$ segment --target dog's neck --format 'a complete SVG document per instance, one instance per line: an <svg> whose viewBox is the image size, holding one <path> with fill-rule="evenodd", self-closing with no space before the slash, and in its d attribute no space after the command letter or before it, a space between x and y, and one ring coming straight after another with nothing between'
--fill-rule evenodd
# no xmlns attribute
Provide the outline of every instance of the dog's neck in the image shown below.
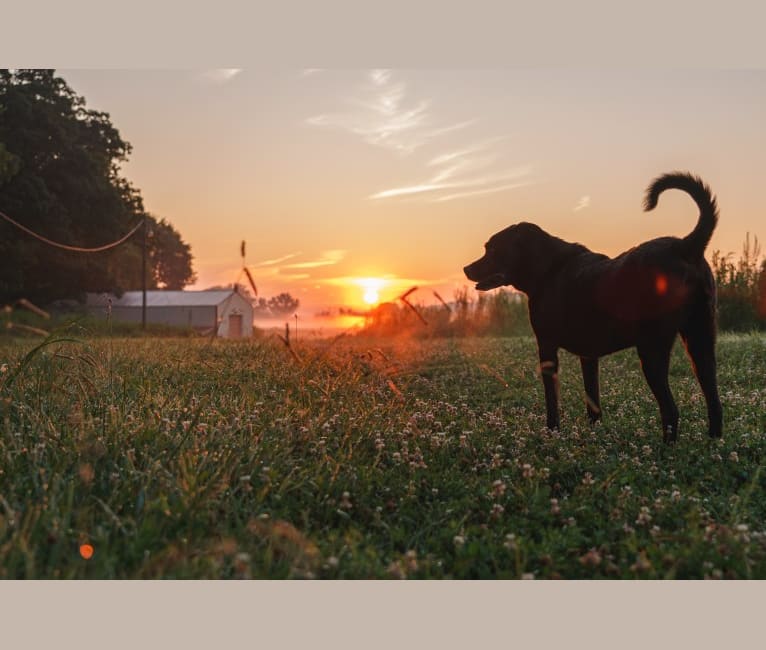
<svg viewBox="0 0 766 650"><path fill-rule="evenodd" d="M543 294L550 285L552 276L559 272L565 264L575 257L583 254L592 253L589 249L581 244L568 242L546 233L546 241L539 254L538 266L533 273L526 274L526 277L520 277L518 283L512 283L514 287L523 292L532 300Z"/></svg>

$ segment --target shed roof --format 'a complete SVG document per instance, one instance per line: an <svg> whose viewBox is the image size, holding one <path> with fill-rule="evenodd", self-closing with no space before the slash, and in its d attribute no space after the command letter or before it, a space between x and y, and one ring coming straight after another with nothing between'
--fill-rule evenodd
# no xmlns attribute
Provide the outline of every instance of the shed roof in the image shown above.
<svg viewBox="0 0 766 650"><path fill-rule="evenodd" d="M190 291L152 290L146 292L146 303L148 307L166 307L175 306L182 307L205 306L218 306L237 292L230 290ZM112 298L112 307L142 307L142 291L126 291L119 299L110 294L88 294L86 302L90 305L107 305L108 299Z"/></svg>

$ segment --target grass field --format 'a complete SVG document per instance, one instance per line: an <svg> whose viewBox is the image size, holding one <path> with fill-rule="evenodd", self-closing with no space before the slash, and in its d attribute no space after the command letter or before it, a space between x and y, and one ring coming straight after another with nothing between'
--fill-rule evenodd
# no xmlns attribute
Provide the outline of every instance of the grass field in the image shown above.
<svg viewBox="0 0 766 650"><path fill-rule="evenodd" d="M348 337L295 345L292 353L275 336L244 343L188 339L90 339L53 343L31 353L35 340L0 340L0 576L8 578L400 578L766 578L766 339L761 336L724 336L718 342L719 374L725 421L724 440L707 440L704 402L679 344L674 351L670 380L682 414L678 445L662 445L658 412L632 350L602 360L603 423L593 428L587 422L577 359L561 355L562 432L547 432L533 339L374 340Z"/></svg>

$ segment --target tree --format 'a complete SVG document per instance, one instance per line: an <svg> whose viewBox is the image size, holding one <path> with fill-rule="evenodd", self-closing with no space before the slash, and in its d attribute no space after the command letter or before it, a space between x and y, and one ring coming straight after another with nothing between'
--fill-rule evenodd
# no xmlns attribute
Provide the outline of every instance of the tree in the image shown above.
<svg viewBox="0 0 766 650"><path fill-rule="evenodd" d="M268 318L274 316L271 312L268 305L268 300L262 297L260 297L253 301L252 301L254 309L254 315L257 317L263 317Z"/></svg>
<svg viewBox="0 0 766 650"><path fill-rule="evenodd" d="M300 303L298 299L294 298L288 293L283 292L268 300L268 306L273 315L278 316L290 315L296 311Z"/></svg>
<svg viewBox="0 0 766 650"><path fill-rule="evenodd" d="M118 239L146 217L140 192L120 175L120 166L131 152L131 145L123 140L106 113L87 109L85 101L51 70L0 70L0 190L0 210L35 231L54 241L85 247L94 247ZM85 254L59 250L35 239L3 221L0 225L0 303L23 297L40 302L66 297L80 297L84 292L134 289L141 287L141 231L120 246L103 253ZM189 248L174 229L164 221L148 217L157 238L150 238L148 286L169 285L179 288L194 278Z"/></svg>
<svg viewBox="0 0 766 650"><path fill-rule="evenodd" d="M163 219L158 220L151 218L151 234L149 238L149 257L153 274L153 285L164 289L177 290L183 289L183 287L196 281L196 276L192 268L192 258L190 246L182 240L179 233L167 222Z"/></svg>
<svg viewBox="0 0 766 650"><path fill-rule="evenodd" d="M2 186L3 182L10 179L14 175L17 173L19 165L18 158L12 154L8 152L4 143L0 142L0 186Z"/></svg>

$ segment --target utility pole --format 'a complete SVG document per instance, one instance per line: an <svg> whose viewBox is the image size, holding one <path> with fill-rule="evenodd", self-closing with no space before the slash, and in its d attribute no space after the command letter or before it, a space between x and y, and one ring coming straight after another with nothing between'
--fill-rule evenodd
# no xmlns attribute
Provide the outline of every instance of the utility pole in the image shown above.
<svg viewBox="0 0 766 650"><path fill-rule="evenodd" d="M148 221L146 213L144 213L143 232L142 257L142 329L146 331L146 316L147 310L146 287L146 273L147 251L147 235Z"/></svg>

